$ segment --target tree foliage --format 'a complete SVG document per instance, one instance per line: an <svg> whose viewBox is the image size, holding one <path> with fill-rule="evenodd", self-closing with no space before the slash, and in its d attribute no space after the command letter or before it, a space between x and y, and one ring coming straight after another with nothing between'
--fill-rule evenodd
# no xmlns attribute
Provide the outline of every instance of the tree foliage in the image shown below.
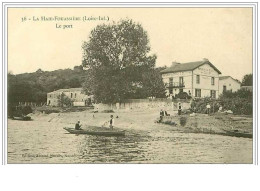
<svg viewBox="0 0 260 191"><path fill-rule="evenodd" d="M147 70L152 71L155 65L156 57L155 55L149 56L150 49L149 40L146 32L140 24L136 24L131 20L123 20L116 24L115 23L108 25L99 25L94 29L91 32L88 42L83 42L84 55L82 65L87 68L89 68L89 75L84 86L85 91L89 94L93 94L97 102L110 103L119 102L125 99L147 96L157 94L152 91L156 88L147 88L148 81L147 78L150 77L154 79L154 73L146 74ZM142 94L143 90L142 88L147 89L149 93L147 94ZM160 81L155 80L156 84L160 84Z"/></svg>
<svg viewBox="0 0 260 191"><path fill-rule="evenodd" d="M66 106L64 107L72 106L72 100L67 96L63 93L57 97L58 99L58 106L62 107Z"/></svg>
<svg viewBox="0 0 260 191"><path fill-rule="evenodd" d="M145 92L144 97L153 97L162 98L166 97L166 91L165 86L160 73L159 74L159 70L153 69L151 69L144 73L143 74L143 91Z"/></svg>
<svg viewBox="0 0 260 191"><path fill-rule="evenodd" d="M221 96L220 94L220 99L225 98L242 98L250 100L254 99L253 98L253 92L250 91L245 89L239 89L239 90L235 92L228 91L224 92Z"/></svg>
<svg viewBox="0 0 260 191"><path fill-rule="evenodd" d="M82 66L74 66L74 70L68 69L52 71L51 72L43 71L40 69L33 73L27 73L15 75L11 74L13 73L8 73L8 104L16 105L20 102L34 102L39 103L47 101L47 93L56 90L66 88L73 88L82 87L82 85L88 75L88 71L82 69Z"/></svg>
<svg viewBox="0 0 260 191"><path fill-rule="evenodd" d="M200 99L193 100L192 104L192 108L195 112L202 113L206 113L206 105L209 104L211 105L211 111L212 113L214 108L214 112L217 112L219 107L221 106L223 110L231 110L234 114L245 115L252 115L253 111L253 95L251 91L241 89L236 92L234 92L228 91L221 95L218 100L214 100L210 98Z"/></svg>
<svg viewBox="0 0 260 191"><path fill-rule="evenodd" d="M253 75L252 74L248 74L244 76L242 80L242 86L252 86L253 84Z"/></svg>

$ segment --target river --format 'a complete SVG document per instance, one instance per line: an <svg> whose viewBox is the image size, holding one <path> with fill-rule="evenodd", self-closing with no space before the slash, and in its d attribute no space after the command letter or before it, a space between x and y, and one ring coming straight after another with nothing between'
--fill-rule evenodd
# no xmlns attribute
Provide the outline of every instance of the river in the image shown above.
<svg viewBox="0 0 260 191"><path fill-rule="evenodd" d="M8 163L93 163L252 163L252 139L206 134L184 133L157 128L151 131L133 130L126 130L126 137L111 137L84 135L75 135L67 133L63 128L66 124L53 122L25 121L8 120Z"/></svg>

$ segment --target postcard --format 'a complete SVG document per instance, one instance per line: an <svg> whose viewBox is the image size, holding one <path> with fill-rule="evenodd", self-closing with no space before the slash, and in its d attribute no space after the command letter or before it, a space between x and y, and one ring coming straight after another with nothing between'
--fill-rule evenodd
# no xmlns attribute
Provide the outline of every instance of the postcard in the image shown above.
<svg viewBox="0 0 260 191"><path fill-rule="evenodd" d="M254 77L253 64L254 60L253 53L254 15L253 8L249 6L228 6L224 7L212 6L132 6L45 6L25 6L8 6L6 10L7 28L7 106L7 164L253 164L254 159L253 152L254 129L253 124L253 81Z"/></svg>

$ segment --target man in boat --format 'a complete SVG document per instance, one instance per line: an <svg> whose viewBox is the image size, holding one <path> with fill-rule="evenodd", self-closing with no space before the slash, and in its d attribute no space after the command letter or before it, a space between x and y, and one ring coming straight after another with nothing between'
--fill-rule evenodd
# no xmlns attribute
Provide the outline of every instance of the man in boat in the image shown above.
<svg viewBox="0 0 260 191"><path fill-rule="evenodd" d="M78 121L75 125L75 130L81 130L81 128L80 121Z"/></svg>
<svg viewBox="0 0 260 191"><path fill-rule="evenodd" d="M110 129L113 129L114 123L113 115L110 116L109 125Z"/></svg>

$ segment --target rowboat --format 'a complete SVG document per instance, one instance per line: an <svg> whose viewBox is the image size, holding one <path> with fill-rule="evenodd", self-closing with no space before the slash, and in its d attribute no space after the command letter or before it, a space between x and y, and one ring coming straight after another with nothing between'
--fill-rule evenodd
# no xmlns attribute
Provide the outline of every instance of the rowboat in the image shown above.
<svg viewBox="0 0 260 191"><path fill-rule="evenodd" d="M230 136L241 137L248 138L252 138L253 137L252 133L247 132L243 132L236 130L226 130L224 129L226 135Z"/></svg>
<svg viewBox="0 0 260 191"><path fill-rule="evenodd" d="M125 131L119 130L115 130L105 129L101 127L94 127L93 129L93 125L90 129L83 129L77 130L74 128L64 127L65 130L72 134L86 134L91 135L108 136L123 136L125 135Z"/></svg>
<svg viewBox="0 0 260 191"><path fill-rule="evenodd" d="M13 116L12 118L15 120L18 120L27 121L31 120L31 117L29 116L23 116L17 117Z"/></svg>

